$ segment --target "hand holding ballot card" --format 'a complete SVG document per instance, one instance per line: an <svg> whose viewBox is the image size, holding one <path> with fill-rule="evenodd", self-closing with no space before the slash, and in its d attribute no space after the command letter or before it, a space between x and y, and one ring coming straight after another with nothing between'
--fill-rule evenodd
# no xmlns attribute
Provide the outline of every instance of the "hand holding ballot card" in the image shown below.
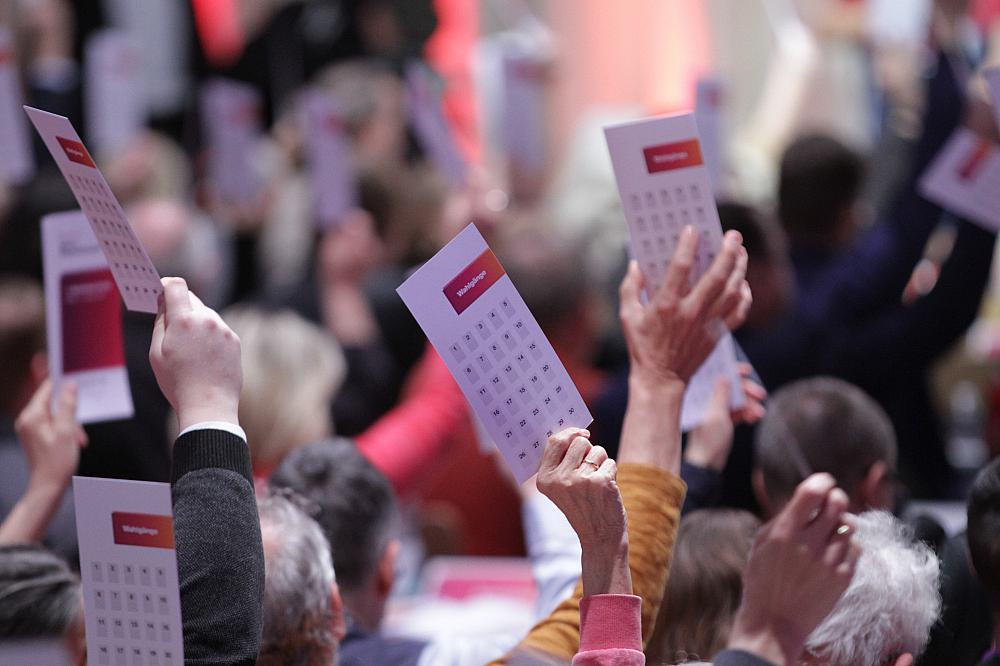
<svg viewBox="0 0 1000 666"><path fill-rule="evenodd" d="M159 275L128 221L120 204L67 118L28 107L24 108L67 182L88 221L105 257L121 296L129 310L150 313L157 312L157 298L162 290Z"/></svg>
<svg viewBox="0 0 1000 666"><path fill-rule="evenodd" d="M676 251L685 234L697 237L689 278L692 284L708 270L722 246L722 230L712 193L713 189L704 161L693 114L687 114L643 120L604 128L629 230L632 253L643 275L646 296L652 301L663 284ZM688 431L701 423L710 405L717 378L727 379L731 388L730 409L740 409L745 402L732 338L720 320L706 324L718 328L718 342L713 351L688 381L681 417L681 430Z"/></svg>
<svg viewBox="0 0 1000 666"><path fill-rule="evenodd" d="M134 412L124 353L121 308L113 277L99 243L82 212L76 211L45 216L42 220L42 235L49 373L57 392L64 381L71 380L78 386L77 418L83 423L129 418Z"/></svg>
<svg viewBox="0 0 1000 666"><path fill-rule="evenodd" d="M73 485L84 601L88 663L98 665L137 664L157 664L161 666L182 666L184 662L179 583L176 552L174 542L171 490L170 484L81 477L74 477Z"/></svg>
<svg viewBox="0 0 1000 666"><path fill-rule="evenodd" d="M569 427L587 427L593 419L570 377L500 263L474 225L468 226L396 290L448 367L477 416L497 446L519 484L537 472L548 436Z"/></svg>

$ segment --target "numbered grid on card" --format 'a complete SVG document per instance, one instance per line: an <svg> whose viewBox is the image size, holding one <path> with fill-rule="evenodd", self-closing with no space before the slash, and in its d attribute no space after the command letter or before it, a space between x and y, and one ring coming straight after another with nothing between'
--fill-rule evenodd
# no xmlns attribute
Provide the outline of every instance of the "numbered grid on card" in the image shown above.
<svg viewBox="0 0 1000 666"><path fill-rule="evenodd" d="M173 645L180 637L181 628L174 625L171 595L167 593L169 576L167 569L163 566L114 561L93 561L86 567L89 577L85 582L92 592L94 615L92 626L96 629L97 663L110 665L179 666L181 662L175 657Z"/></svg>

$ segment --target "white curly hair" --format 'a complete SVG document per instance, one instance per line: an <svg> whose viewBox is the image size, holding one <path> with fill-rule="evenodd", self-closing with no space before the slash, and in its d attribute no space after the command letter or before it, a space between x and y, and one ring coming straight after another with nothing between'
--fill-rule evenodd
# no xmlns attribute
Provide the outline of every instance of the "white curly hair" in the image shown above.
<svg viewBox="0 0 1000 666"><path fill-rule="evenodd" d="M880 666L904 653L919 656L926 645L931 627L939 616L941 605L938 583L940 564L932 550L923 543L913 541L911 532L907 526L885 511L868 511L857 516L856 541L862 550L854 578L830 614L808 637L803 657L808 662L814 661L832 666Z"/></svg>

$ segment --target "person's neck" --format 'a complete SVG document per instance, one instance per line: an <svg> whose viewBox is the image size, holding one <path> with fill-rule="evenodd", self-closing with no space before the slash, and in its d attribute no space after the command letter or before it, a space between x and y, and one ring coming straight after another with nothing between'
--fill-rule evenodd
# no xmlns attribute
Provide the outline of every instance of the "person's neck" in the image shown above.
<svg viewBox="0 0 1000 666"><path fill-rule="evenodd" d="M375 633L379 631L384 612L384 603L379 601L374 590L362 589L347 592L341 589L341 593L344 604L354 624L367 632Z"/></svg>

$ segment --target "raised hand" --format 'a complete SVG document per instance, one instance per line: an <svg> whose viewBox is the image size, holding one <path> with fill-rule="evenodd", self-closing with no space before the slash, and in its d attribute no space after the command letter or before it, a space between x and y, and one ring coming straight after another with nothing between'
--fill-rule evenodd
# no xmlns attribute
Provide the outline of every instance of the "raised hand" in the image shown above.
<svg viewBox="0 0 1000 666"><path fill-rule="evenodd" d="M631 581L628 565L627 521L624 506L616 481L617 466L602 446L593 446L588 440L589 431L570 427L550 437L545 448L537 478L537 488L563 512L580 539L582 551L582 576L585 595L612 593L631 594Z"/></svg>
<svg viewBox="0 0 1000 666"><path fill-rule="evenodd" d="M852 540L853 528L852 516L847 513L848 499L829 474L814 474L801 483L784 509L760 530L755 540L743 578L743 599L735 618L729 646L754 653L779 665L797 663L806 639L833 608L851 582L861 550Z"/></svg>
<svg viewBox="0 0 1000 666"><path fill-rule="evenodd" d="M52 382L48 378L40 386L15 421L15 429L31 471L31 485L47 487L62 493L78 466L81 448L87 445L87 436L76 419L77 387L71 382L63 382L54 406L50 408L52 395Z"/></svg>
<svg viewBox="0 0 1000 666"><path fill-rule="evenodd" d="M215 311L205 306L188 288L184 280L179 278L164 278L160 310L155 321L149 357L157 381L164 395L176 412L181 430L200 422L221 421L238 424L238 407L242 381L240 340Z"/></svg>
<svg viewBox="0 0 1000 666"><path fill-rule="evenodd" d="M709 354L724 333L737 327L744 321L752 299L745 277L747 257L739 232L731 231L725 235L720 251L710 267L692 287L691 275L698 243L697 233L690 227L685 227L663 283L645 306L639 298L643 287L642 275L635 261L631 262L620 289L620 316L629 350L633 376L646 376L654 382L687 382Z"/></svg>

